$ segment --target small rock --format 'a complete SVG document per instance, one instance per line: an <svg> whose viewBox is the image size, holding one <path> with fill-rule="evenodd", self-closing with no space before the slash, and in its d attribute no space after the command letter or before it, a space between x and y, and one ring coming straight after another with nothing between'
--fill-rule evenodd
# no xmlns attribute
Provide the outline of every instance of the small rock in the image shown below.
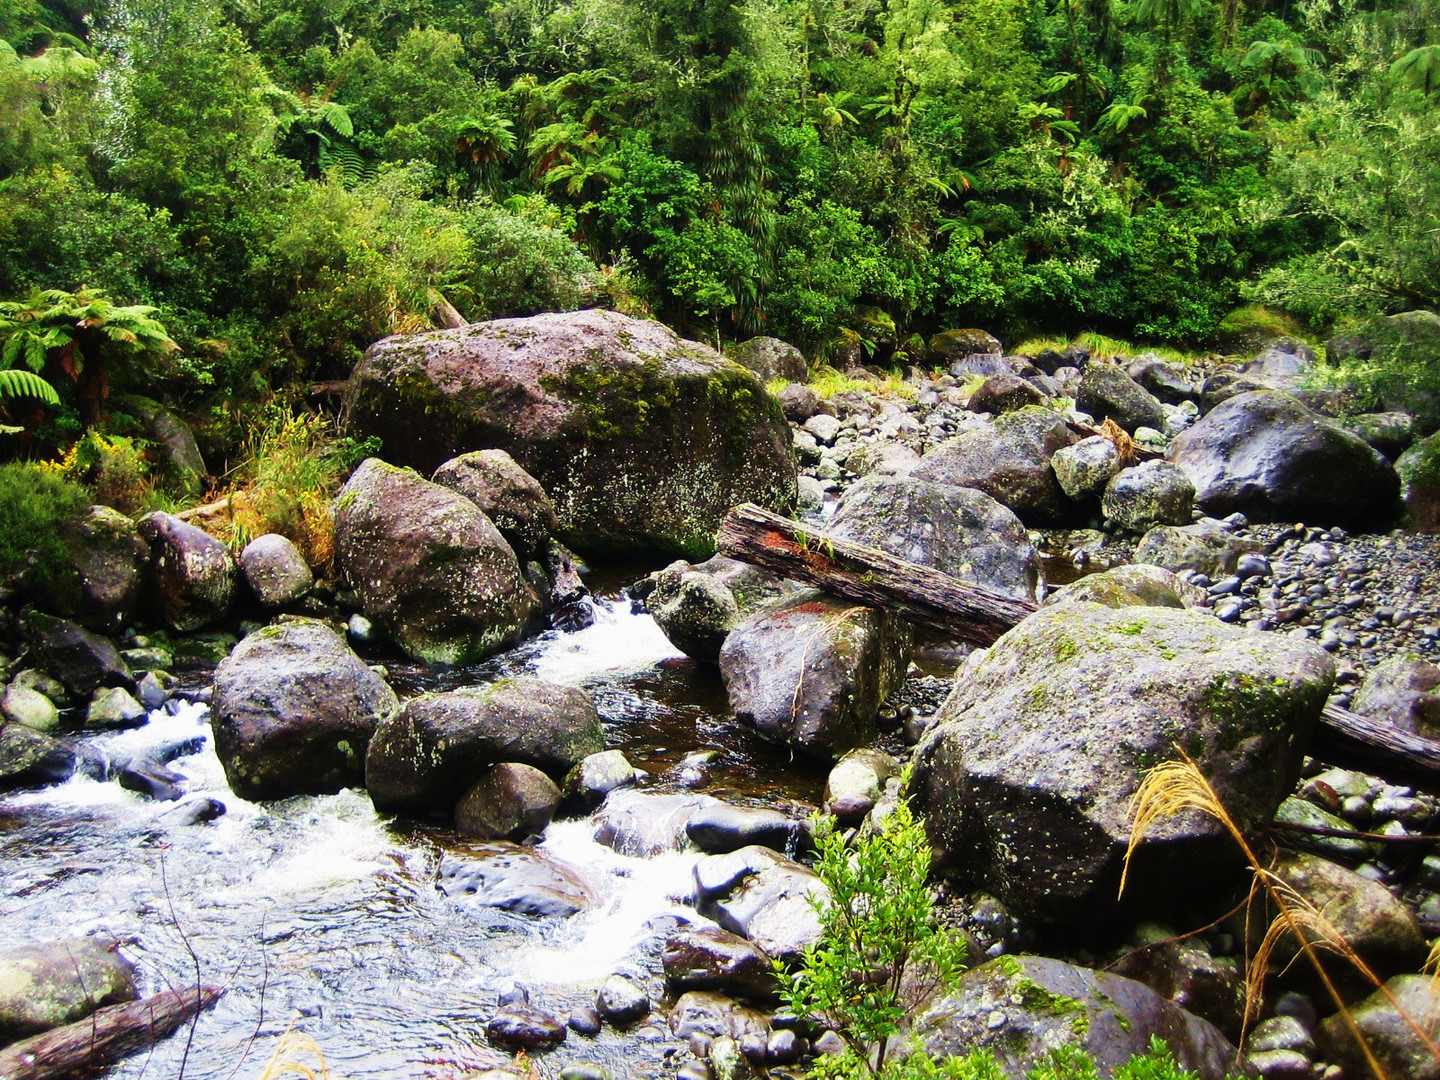
<svg viewBox="0 0 1440 1080"><path fill-rule="evenodd" d="M622 975L615 974L609 978L598 993L596 1007L603 1018L613 1026L627 1026L644 1018L651 1010L650 999L644 991Z"/></svg>
<svg viewBox="0 0 1440 1080"><path fill-rule="evenodd" d="M109 730L139 727L145 723L147 716L146 708L126 690L118 687L96 689L87 710L86 727L92 730Z"/></svg>
<svg viewBox="0 0 1440 1080"><path fill-rule="evenodd" d="M486 1035L491 1042L506 1049L514 1051L523 1050L527 1052L552 1049L564 1041L567 1029L550 1015L527 1005L516 1005L505 1006L495 1014L486 1026Z"/></svg>

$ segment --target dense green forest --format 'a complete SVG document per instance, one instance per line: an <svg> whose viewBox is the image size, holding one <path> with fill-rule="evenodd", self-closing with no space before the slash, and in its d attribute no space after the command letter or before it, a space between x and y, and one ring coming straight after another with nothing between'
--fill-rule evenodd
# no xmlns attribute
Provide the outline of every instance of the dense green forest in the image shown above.
<svg viewBox="0 0 1440 1080"><path fill-rule="evenodd" d="M64 350L71 376L109 364L175 401L220 412L277 386L340 378L378 336L432 326L448 306L474 319L599 303L654 315L712 342L765 333L788 339L816 358L888 352L944 327L981 325L1003 336L1094 330L1203 349L1236 307L1258 304L1320 334L1380 312L1440 304L1440 2L1430 0L792 0L220 0L0 1L0 318L78 311L106 348ZM14 334L3 367L54 363L56 341ZM105 392L80 380L76 430Z"/></svg>

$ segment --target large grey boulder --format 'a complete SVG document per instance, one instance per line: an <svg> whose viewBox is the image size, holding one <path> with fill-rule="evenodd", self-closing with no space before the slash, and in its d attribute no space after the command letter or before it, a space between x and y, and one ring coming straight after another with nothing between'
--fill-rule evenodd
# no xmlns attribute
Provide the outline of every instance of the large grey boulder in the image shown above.
<svg viewBox="0 0 1440 1080"><path fill-rule="evenodd" d="M502 762L518 762L536 767L558 781L587 756L603 751L603 732L592 699L583 691L528 678L517 678L413 698L379 725L365 760L366 786L377 809L384 811L449 811L490 766Z"/></svg>
<svg viewBox="0 0 1440 1080"><path fill-rule="evenodd" d="M1132 434L1138 427L1144 426L1159 429L1163 427L1165 416L1160 401L1118 366L1093 361L1084 368L1076 399L1076 407L1099 421L1109 419Z"/></svg>
<svg viewBox="0 0 1440 1080"><path fill-rule="evenodd" d="M1311 642L1244 633L1201 613L1158 607L1107 607L1085 601L1050 606L1027 618L960 669L953 692L915 752L915 787L942 873L983 886L1019 912L1068 925L1134 913L1163 913L1227 884L1240 856L1218 823L1193 814L1159 824L1135 852L1123 907L1116 898L1131 825L1129 803L1147 769L1184 752L1194 760L1242 831L1264 827L1295 783L1306 738L1327 698L1335 672L1328 654Z"/></svg>
<svg viewBox="0 0 1440 1080"><path fill-rule="evenodd" d="M365 615L384 630L409 656L430 663L468 664L518 641L531 626L540 602L524 579L515 553L488 518L470 500L413 472L370 458L359 467L334 500L336 563L358 596Z"/></svg>
<svg viewBox="0 0 1440 1080"><path fill-rule="evenodd" d="M1155 525L1184 525L1190 523L1195 499L1195 487L1182 469L1168 462L1153 460L1119 471L1106 485L1101 502L1103 512L1109 521L1132 532L1141 532Z"/></svg>
<svg viewBox="0 0 1440 1080"><path fill-rule="evenodd" d="M147 579L150 592L149 601L157 616L174 630L186 632L200 629L229 616L235 600L238 578L237 569L228 549L222 542L199 528L170 515L157 511L138 520L138 532L148 545L150 556Z"/></svg>
<svg viewBox="0 0 1440 1080"><path fill-rule="evenodd" d="M745 938L718 927L679 930L666 941L663 954L663 965L666 977L671 986L680 990L716 990L765 1003L775 996L776 980L769 958Z"/></svg>
<svg viewBox="0 0 1440 1080"><path fill-rule="evenodd" d="M930 363L947 365L971 356L982 355L999 357L1003 351L1002 343L988 332L977 328L963 328L944 331L933 335L927 343L927 356Z"/></svg>
<svg viewBox="0 0 1440 1080"><path fill-rule="evenodd" d="M1049 462L1054 452L1077 441L1061 414L1038 407L1028 407L999 417L991 426L971 428L926 453L911 473L913 477L941 484L979 489L1013 511L1027 525L1038 526L1062 523L1069 509Z"/></svg>
<svg viewBox="0 0 1440 1080"><path fill-rule="evenodd" d="M212 703L215 747L232 790L247 799L277 799L299 794L327 794L363 784L366 749L378 723L398 708L396 696L386 683L356 656L337 632L318 620L291 618L248 635L216 669Z"/></svg>
<svg viewBox="0 0 1440 1080"><path fill-rule="evenodd" d="M1074 444L1057 450L1050 461L1062 491L1071 499L1082 499L1099 494L1122 467L1122 461L1116 444L1111 440L1099 435L1085 438Z"/></svg>
<svg viewBox="0 0 1440 1080"><path fill-rule="evenodd" d="M1273 390L1241 394L1223 403L1177 437L1169 458L1186 472L1195 484L1197 505L1215 517L1238 511L1255 521L1299 521L1373 528L1392 519L1398 509L1399 479L1388 461L1359 437L1310 411L1293 397Z"/></svg>
<svg viewBox="0 0 1440 1080"><path fill-rule="evenodd" d="M372 346L351 375L343 421L348 434L385 436L397 462L428 472L458 454L484 448L504 449L551 494L566 544L584 553L665 552L693 558L710 554L720 519L732 505L747 501L785 512L795 503L796 473L790 454L791 435L777 404L752 373L699 343L683 340L666 327L609 311L589 310L471 324L463 328L387 338Z"/></svg>
<svg viewBox="0 0 1440 1080"><path fill-rule="evenodd" d="M91 938L50 941L20 946L10 945L0 952L0 1046L82 1019L100 1007L136 999L136 968L116 951L114 943Z"/></svg>
<svg viewBox="0 0 1440 1080"><path fill-rule="evenodd" d="M523 561L543 558L550 539L560 529L555 509L540 483L517 464L507 451L492 449L474 451L449 460L435 470L432 481L458 492L473 502L492 522Z"/></svg>
<svg viewBox="0 0 1440 1080"><path fill-rule="evenodd" d="M1170 571L1153 565L1131 563L1102 572L1088 575L1058 589L1046 598L1042 606L1048 607L1070 602L1091 602L1114 608L1130 606L1148 606L1191 609L1203 606L1207 596L1204 591L1187 583Z"/></svg>
<svg viewBox="0 0 1440 1080"><path fill-rule="evenodd" d="M840 501L826 531L836 538L876 547L906 561L930 567L960 580L982 585L1018 599L1033 600L1037 584L1038 556L1023 525L1013 512L980 490L936 483L913 476L871 476L850 487Z"/></svg>
<svg viewBox="0 0 1440 1080"><path fill-rule="evenodd" d="M694 659L717 665L724 640L740 618L740 607L732 591L716 574L697 569L685 561L677 561L653 576L654 587L647 599L647 607L661 630L676 648Z"/></svg>
<svg viewBox="0 0 1440 1080"><path fill-rule="evenodd" d="M782 599L741 621L724 641L719 662L732 709L765 738L813 755L836 756L876 738L878 707L903 678L908 666L911 635L908 625L889 613L837 600L817 591Z"/></svg>
<svg viewBox="0 0 1440 1080"><path fill-rule="evenodd" d="M953 991L932 1002L912 1025L921 1050L933 1059L964 1055L982 1047L994 1054L1002 1075L1017 1077L1048 1061L1050 1051L1070 1044L1092 1056L1101 1076L1110 1076L1133 1055L1149 1052L1151 1038L1163 1039L1181 1068L1193 1071L1202 1080L1221 1080L1231 1074L1238 1053L1217 1028L1167 1000L1143 983L1107 972L1091 970L1042 956L1004 956L964 973Z"/></svg>
<svg viewBox="0 0 1440 1080"><path fill-rule="evenodd" d="M462 834L484 840L504 840L522 842L543 832L553 818L561 798L560 789L547 775L532 766L513 762L503 762L489 769L461 798L455 807L455 826Z"/></svg>

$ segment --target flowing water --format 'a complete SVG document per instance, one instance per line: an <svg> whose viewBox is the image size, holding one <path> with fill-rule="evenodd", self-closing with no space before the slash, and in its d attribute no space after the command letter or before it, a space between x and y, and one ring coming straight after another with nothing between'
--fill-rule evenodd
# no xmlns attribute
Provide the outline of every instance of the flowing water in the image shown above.
<svg viewBox="0 0 1440 1080"><path fill-rule="evenodd" d="M537 919L465 904L435 886L439 858L464 842L447 828L379 817L362 791L254 805L232 794L210 744L207 709L188 702L133 731L87 737L91 754L113 761L150 753L186 777L188 790L223 802L227 813L210 824L183 826L166 821L175 804L149 802L113 783L86 778L0 800L0 920L8 943L103 932L119 939L141 970L144 992L201 981L229 988L214 1010L149 1054L127 1060L112 1076L221 1079L259 1076L277 1035L293 1021L318 1041L338 1078L454 1077L501 1060L485 1043L482 1030L502 989L517 982L529 989L532 1003L557 1013L594 1001L595 990L614 971L629 974L659 996L658 948L674 925L705 922L688 905L694 852L630 859L594 843L586 820L559 821L546 832L542 847L578 869L602 899L597 909L566 919ZM436 671L396 666L390 675L401 696L523 673L591 690L607 726L607 747L622 749L657 789L691 788L739 801L814 803L824 777L740 729L726 708L719 677L677 654L650 618L614 600L600 602L596 625L574 634L547 634L477 668ZM608 1030L595 1040L574 1036L544 1061L547 1075L572 1059L607 1062L617 1076L659 1075L675 1043L655 1029L621 1037Z"/></svg>

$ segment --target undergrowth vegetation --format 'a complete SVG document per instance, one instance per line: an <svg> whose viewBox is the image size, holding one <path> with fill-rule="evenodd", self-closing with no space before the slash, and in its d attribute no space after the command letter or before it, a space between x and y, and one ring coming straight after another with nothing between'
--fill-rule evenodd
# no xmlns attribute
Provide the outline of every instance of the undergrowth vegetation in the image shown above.
<svg viewBox="0 0 1440 1080"><path fill-rule="evenodd" d="M378 452L381 440L374 437L360 441L336 435L331 420L315 414L295 411L277 404L267 409L246 440L242 461L227 479L226 489L206 524L236 550L263 533L278 533L290 539L313 568L329 569L334 557L333 516L329 505L348 475L361 460Z"/></svg>

